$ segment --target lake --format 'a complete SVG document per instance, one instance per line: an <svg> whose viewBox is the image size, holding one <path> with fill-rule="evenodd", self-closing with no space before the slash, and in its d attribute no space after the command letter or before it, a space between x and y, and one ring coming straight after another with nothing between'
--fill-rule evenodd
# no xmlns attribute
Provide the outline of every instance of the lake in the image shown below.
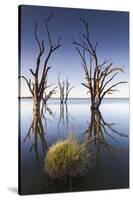
<svg viewBox="0 0 133 200"><path fill-rule="evenodd" d="M37 123L37 128L33 127L35 122L32 110L32 99L21 99L19 102L21 110L20 115L20 126L19 135L20 153L19 151L20 159L20 169L21 167L20 175L21 181L20 179L21 194L55 193L60 192L80 191L99 190L108 189L129 188L129 99L104 99L100 108L100 112L96 113L90 111L90 103L88 99L69 99L68 105L60 106L58 99L51 99L46 107L43 111L41 119ZM85 143L91 156L85 173L80 176L72 178L66 177L63 179L52 179L47 176L45 172L44 161L48 149L55 143L60 140L67 138L70 133L74 133L79 143Z"/></svg>

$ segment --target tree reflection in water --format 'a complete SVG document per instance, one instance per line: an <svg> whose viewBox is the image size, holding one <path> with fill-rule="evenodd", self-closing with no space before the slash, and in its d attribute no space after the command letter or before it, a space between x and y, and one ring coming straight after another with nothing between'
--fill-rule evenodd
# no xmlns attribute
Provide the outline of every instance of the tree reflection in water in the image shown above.
<svg viewBox="0 0 133 200"><path fill-rule="evenodd" d="M105 153L109 158L113 158L113 153L117 152L121 152L126 150L126 149L118 147L118 137L123 137L127 138L129 136L125 134L118 131L114 128L115 123L107 123L104 119L100 111L98 110L92 110L91 112L90 123L88 123L88 126L86 130L83 134L85 135L86 145L88 145L92 152L93 156L92 155L93 162L95 166L97 165L100 158L100 155L101 151L105 152ZM112 143L111 141L112 139Z"/></svg>
<svg viewBox="0 0 133 200"><path fill-rule="evenodd" d="M23 141L24 143L29 140L33 141L32 145L29 148L29 152L31 152L34 150L37 163L40 165L39 150L40 146L39 141L41 144L41 149L43 153L44 157L48 149L47 143L45 137L45 136L47 133L47 128L48 130L47 124L48 120L51 120L47 118L48 114L53 119L57 120L55 117L54 113L52 111L48 106L48 105L43 104L41 111L37 113L33 112L33 118L28 130L28 131ZM68 111L68 109L67 104L61 104L60 106L60 110L58 122L58 137L61 136L62 138L62 135L60 135L60 128L61 126L65 126L64 131L65 129L66 135L66 137L69 130L69 117L71 117Z"/></svg>
<svg viewBox="0 0 133 200"><path fill-rule="evenodd" d="M66 104L60 104L60 110L58 122L58 137L62 136L61 133L62 135L61 130L61 125L63 128L64 131L65 129L65 134L67 138L69 132L70 132L69 128L70 118L72 119L72 117L69 112L68 109L68 105Z"/></svg>
<svg viewBox="0 0 133 200"><path fill-rule="evenodd" d="M50 108L46 104L41 112L35 115L33 112L33 117L32 122L25 137L23 141L24 143L28 140L32 140L32 144L29 148L29 152L34 152L37 163L41 170L40 176L41 176L42 187L46 189L54 187L59 184L60 185L66 184L66 186L61 186L67 188L68 186L69 191L73 191L76 184L77 186L77 181L85 180L84 177L89 177L87 184L91 186L91 184L95 178L98 166L99 166L101 156L105 153L108 158L113 158L113 153L125 151L125 149L118 144L120 136L125 138L129 137L125 134L120 132L115 129L115 123L107 123L99 110L91 111L90 120L86 129L83 134L83 142L87 150L90 157L89 163L88 163L84 174L79 177L67 177L64 179L64 183L50 179L46 175L44 169L44 159L46 154L49 149L45 138L47 131L47 124L48 118L46 112L53 118L55 118L54 114ZM65 137L66 139L70 131L70 117L72 118L68 111L67 103L66 105L61 104L60 109L59 118L57 123L58 127L58 139L64 138L63 134L64 130L66 134ZM42 151L43 159L40 157L39 148ZM57 140L55 143L59 141Z"/></svg>
<svg viewBox="0 0 133 200"><path fill-rule="evenodd" d="M47 111L52 116L53 114L51 110L47 107L45 106L43 110L41 110L41 113L34 113L33 111L33 117L31 125L30 125L27 133L23 141L25 143L28 139L32 141L33 141L31 146L29 148L29 152L32 152L34 148L34 150L36 159L38 166L42 167L41 166L41 163L42 161L40 157L39 150L41 144L41 150L43 154L43 156L45 156L48 149L47 143L45 137L45 136L47 132L47 118L45 116ZM33 139L31 139L32 135L33 133Z"/></svg>

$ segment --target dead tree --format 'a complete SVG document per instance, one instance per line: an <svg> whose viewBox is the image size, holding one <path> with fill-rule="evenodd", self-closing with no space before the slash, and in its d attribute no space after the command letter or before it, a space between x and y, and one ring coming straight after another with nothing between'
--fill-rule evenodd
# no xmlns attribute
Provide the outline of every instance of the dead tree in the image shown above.
<svg viewBox="0 0 133 200"><path fill-rule="evenodd" d="M40 113L40 103L43 98L43 96L45 88L48 72L49 71L51 67L49 66L48 65L49 59L50 61L51 56L57 49L61 47L61 42L60 44L61 38L59 37L55 44L53 41L52 41L49 29L49 22L53 16L54 15L50 15L45 21L46 33L47 31L49 49L47 54L45 57L42 68L41 68L40 63L41 63L41 59L45 52L46 51L44 41L40 41L37 34L37 24L36 24L34 33L35 39L39 48L39 52L37 57L36 62L35 70L33 72L33 69L30 69L30 71L33 77L33 83L30 78L29 80L24 76L22 75L21 77L25 80L28 86L28 87L33 99L33 110L37 112L39 111ZM42 70L41 76L39 76L39 73L40 67ZM47 98L51 96L50 94Z"/></svg>
<svg viewBox="0 0 133 200"><path fill-rule="evenodd" d="M67 77L66 81L63 81L61 82L58 76L58 84L60 92L60 102L61 104L65 103L66 105L70 91L76 86L72 86L71 88L71 83L69 82L68 77Z"/></svg>
<svg viewBox="0 0 133 200"><path fill-rule="evenodd" d="M68 97L70 92L74 87L73 85L71 88L71 83L69 81L67 76L67 78L65 84L65 99L64 103L67 103Z"/></svg>
<svg viewBox="0 0 133 200"><path fill-rule="evenodd" d="M94 44L91 42L90 37L88 24L83 18L79 18L82 23L85 29L85 33L80 37L79 41L78 41L73 38L73 43L75 46L75 48L79 55L81 59L81 63L85 74L85 83L80 83L85 87L86 87L91 98L91 108L94 109L98 109L102 101L106 94L111 94L116 91L118 91L115 87L120 84L127 83L126 81L122 81L118 82L112 84L112 80L117 76L119 72L123 72L123 68L119 67L114 68L112 63L111 60L105 60L100 64L98 60L97 51L97 49L98 43ZM90 57L89 58L89 59L86 58Z"/></svg>
<svg viewBox="0 0 133 200"><path fill-rule="evenodd" d="M58 79L58 83L60 94L60 103L63 104L64 103L65 91L65 81L62 81L61 83L59 76Z"/></svg>

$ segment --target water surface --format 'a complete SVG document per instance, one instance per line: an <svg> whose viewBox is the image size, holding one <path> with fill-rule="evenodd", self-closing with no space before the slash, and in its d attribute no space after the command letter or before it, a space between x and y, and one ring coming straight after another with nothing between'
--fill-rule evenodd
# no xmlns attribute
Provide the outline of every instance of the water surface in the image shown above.
<svg viewBox="0 0 133 200"><path fill-rule="evenodd" d="M35 132L34 125L35 121L32 110L32 99L21 99L20 102L21 111L20 126L21 128L20 133L20 150L21 166L21 192L24 194L48 193L77 191L82 191L106 189L129 188L129 153L128 149L129 137L129 99L104 99L100 109L100 113L92 113L90 110L90 103L88 99L69 99L67 106L60 106L59 101L55 99L49 101L47 107L43 110L43 115L39 122L38 128ZM72 132L75 134L80 143L86 143L88 149L91 153L91 160L89 164L87 173L83 176L77 177L71 179L67 177L62 180L52 180L46 176L44 168L44 160L48 149L59 140L67 138L68 134Z"/></svg>

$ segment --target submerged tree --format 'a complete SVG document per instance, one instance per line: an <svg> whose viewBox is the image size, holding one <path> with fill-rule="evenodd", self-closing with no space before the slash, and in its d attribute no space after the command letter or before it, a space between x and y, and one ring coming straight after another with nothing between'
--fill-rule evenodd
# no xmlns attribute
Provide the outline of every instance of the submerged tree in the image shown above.
<svg viewBox="0 0 133 200"><path fill-rule="evenodd" d="M65 93L65 81L62 81L61 83L59 76L58 79L58 83L60 94L60 103L63 104L64 103Z"/></svg>
<svg viewBox="0 0 133 200"><path fill-rule="evenodd" d="M74 37L73 39L73 43L76 47L75 48L79 55L81 59L82 66L85 74L85 83L80 83L84 86L85 86L90 94L91 100L91 109L98 109L103 99L106 94L111 94L116 91L118 91L115 87L120 84L127 83L126 81L122 81L111 84L116 75L118 75L119 72L123 72L123 69L120 67L115 68L113 67L113 63L109 60L105 60L100 64L98 60L97 51L98 42L94 46L90 39L89 29L88 24L84 19L80 17L80 21L82 22L85 29L85 33L81 36L79 41L76 41ZM89 59L86 59L88 55Z"/></svg>
<svg viewBox="0 0 133 200"><path fill-rule="evenodd" d="M29 80L24 76L22 74L21 78L23 78L26 82L33 99L33 110L37 112L39 111L40 113L40 103L43 98L44 92L46 88L46 84L48 72L49 71L51 67L47 65L50 59L52 54L60 47L61 47L61 42L60 44L61 39L59 36L58 41L57 39L56 43L53 43L51 37L49 29L49 22L53 16L54 15L50 15L45 21L46 33L47 31L49 49L47 54L45 57L40 78L39 77L39 71L41 67L40 65L41 63L41 59L44 54L46 50L46 46L45 45L44 40L40 41L37 34L37 24L36 24L34 33L35 39L39 48L39 52L37 57L36 62L35 70L33 72L33 69L30 69L30 71L33 77L33 83L30 78ZM51 92L50 95L47 96L47 98L51 97Z"/></svg>
<svg viewBox="0 0 133 200"><path fill-rule="evenodd" d="M68 97L70 92L74 87L73 85L71 88L71 83L69 82L68 77L67 77L66 81L62 81L61 83L59 76L58 79L58 83L60 94L60 102L61 104L65 103L66 104L68 100Z"/></svg>
<svg viewBox="0 0 133 200"><path fill-rule="evenodd" d="M65 84L65 99L64 103L67 103L68 97L70 92L74 87L73 85L71 88L71 83L69 81L67 76L67 78Z"/></svg>

